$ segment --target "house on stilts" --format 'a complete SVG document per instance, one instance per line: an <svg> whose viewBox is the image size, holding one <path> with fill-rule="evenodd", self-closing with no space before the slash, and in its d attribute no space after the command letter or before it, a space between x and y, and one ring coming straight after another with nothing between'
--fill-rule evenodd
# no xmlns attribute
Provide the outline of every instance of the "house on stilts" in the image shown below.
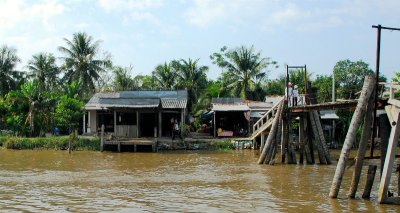
<svg viewBox="0 0 400 213"><path fill-rule="evenodd" d="M185 121L187 110L187 103L188 95L186 90L178 90L176 91L123 91L112 93L96 93L88 102L84 107L86 112L83 118L84 122L83 129L83 133L95 134L100 132L102 124L104 127L104 132L109 133L116 137L132 138L157 137L170 137L172 129L171 126L171 120L177 120L181 128Z"/></svg>

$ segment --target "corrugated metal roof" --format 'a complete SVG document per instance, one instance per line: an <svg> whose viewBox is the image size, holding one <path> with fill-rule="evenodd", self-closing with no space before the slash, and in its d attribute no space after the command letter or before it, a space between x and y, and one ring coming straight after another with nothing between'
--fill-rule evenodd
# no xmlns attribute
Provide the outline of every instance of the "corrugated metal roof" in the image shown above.
<svg viewBox="0 0 400 213"><path fill-rule="evenodd" d="M278 102L284 98L284 96L266 96L265 98L265 102L268 103L272 104L272 106L273 106L278 103Z"/></svg>
<svg viewBox="0 0 400 213"><path fill-rule="evenodd" d="M251 109L246 105L248 104L212 104L212 111L248 111Z"/></svg>
<svg viewBox="0 0 400 213"><path fill-rule="evenodd" d="M160 100L162 101L161 102L162 108L167 108L172 109L170 108L178 109L182 109L186 108L187 102L187 100L185 99L176 99L164 98Z"/></svg>
<svg viewBox="0 0 400 213"><path fill-rule="evenodd" d="M187 102L187 90L179 90L177 91L122 91L118 93L98 93L93 96L88 102L85 106L85 109L90 110L97 110L107 108L152 108L159 107L161 102L163 102L162 107L165 108L186 108Z"/></svg>
<svg viewBox="0 0 400 213"><path fill-rule="evenodd" d="M219 104L235 104L244 103L244 100L240 98L212 98L211 103L214 104L214 103Z"/></svg>

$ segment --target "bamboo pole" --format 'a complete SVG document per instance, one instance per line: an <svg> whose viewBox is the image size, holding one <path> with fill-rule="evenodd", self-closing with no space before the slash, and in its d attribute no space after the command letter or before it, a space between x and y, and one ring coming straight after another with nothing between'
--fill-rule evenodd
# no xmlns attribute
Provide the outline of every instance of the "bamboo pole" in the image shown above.
<svg viewBox="0 0 400 213"><path fill-rule="evenodd" d="M363 163L368 142L371 136L371 134L372 114L374 102L374 92L369 99L368 105L367 106L367 110L365 114L363 127L362 132L361 139L359 143L359 146L356 159L355 166L353 173L351 186L349 191L349 195L347 195L351 198L354 198L357 191L358 186L360 179L362 168Z"/></svg>
<svg viewBox="0 0 400 213"><path fill-rule="evenodd" d="M274 163L275 156L276 156L278 140L280 140L281 131L279 128L282 122L282 111L278 114L277 112L276 116L278 116L278 125L274 134L275 135L272 140L271 145L271 146L264 161L264 164L268 164L273 165Z"/></svg>
<svg viewBox="0 0 400 213"><path fill-rule="evenodd" d="M319 160L321 164L327 164L327 163L323 149L322 144L320 140L319 134L318 131L315 120L314 115L315 117L314 111L310 111L312 112L309 112L309 117L311 122L311 126L313 131L314 141L316 145L318 152Z"/></svg>
<svg viewBox="0 0 400 213"><path fill-rule="evenodd" d="M380 141L380 176L382 176L383 169L386 156L390 132L391 127L390 124L388 117L386 114L383 114L379 116L380 126L380 136L381 134Z"/></svg>
<svg viewBox="0 0 400 213"><path fill-rule="evenodd" d="M369 166L367 174L367 178L366 183L363 194L362 193L362 198L369 198L370 196L371 191L373 184L376 172L377 166L375 165L369 165Z"/></svg>
<svg viewBox="0 0 400 213"><path fill-rule="evenodd" d="M264 161L268 152L268 150L271 145L271 143L274 137L275 137L276 131L279 121L279 114L281 113L282 109L282 104L280 104L278 108L277 113L274 118L270 132L267 138L267 140L263 148L262 152L258 161L258 164L262 164Z"/></svg>
<svg viewBox="0 0 400 213"><path fill-rule="evenodd" d="M336 169L329 195L329 197L333 198L337 198L344 173L345 168L350 152L350 150L354 142L357 130L360 124L362 116L366 109L365 107L371 95L375 85L375 78L372 76L366 76L364 82L362 91L355 111L352 118L341 153Z"/></svg>
<svg viewBox="0 0 400 213"><path fill-rule="evenodd" d="M319 115L317 111L313 111L315 123L316 125L319 138L320 143L321 143L323 153L326 160L327 164L332 164L330 156L329 149L327 146L323 132L323 131Z"/></svg>

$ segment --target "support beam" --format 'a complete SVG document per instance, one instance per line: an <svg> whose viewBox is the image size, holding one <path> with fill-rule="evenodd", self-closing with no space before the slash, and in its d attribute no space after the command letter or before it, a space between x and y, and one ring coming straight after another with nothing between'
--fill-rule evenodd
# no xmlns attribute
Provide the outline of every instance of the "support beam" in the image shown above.
<svg viewBox="0 0 400 213"><path fill-rule="evenodd" d="M85 134L86 132L86 110L83 115L83 124L82 133Z"/></svg>
<svg viewBox="0 0 400 213"><path fill-rule="evenodd" d="M397 109L397 113L394 115L392 125L392 129L390 134L388 147L385 161L378 193L378 202L381 203L385 203L389 201L387 201L388 195L388 189L390 182L391 177L395 158L396 150L398 144L398 140L400 133L400 119L399 121L400 113L400 109L396 108L393 109Z"/></svg>
<svg viewBox="0 0 400 213"><path fill-rule="evenodd" d="M139 128L140 130L139 120L139 115L140 115L138 111L136 111L136 120L137 128L136 127L137 134L138 139L140 136L139 134L140 132Z"/></svg>
<svg viewBox="0 0 400 213"><path fill-rule="evenodd" d="M366 110L366 106L369 99L375 86L376 79L372 76L366 76L364 82L362 91L355 111L352 118L344 143L338 163L336 168L329 195L329 197L333 198L337 198L344 173L346 164L349 157L350 151L355 139L356 133L359 126L361 122L362 117Z"/></svg>
<svg viewBox="0 0 400 213"><path fill-rule="evenodd" d="M162 110L160 109L158 113L158 137L161 137L162 135Z"/></svg>
<svg viewBox="0 0 400 213"><path fill-rule="evenodd" d="M116 129L117 123L117 119L116 112L114 109L114 133L115 137L117 133L117 127Z"/></svg>

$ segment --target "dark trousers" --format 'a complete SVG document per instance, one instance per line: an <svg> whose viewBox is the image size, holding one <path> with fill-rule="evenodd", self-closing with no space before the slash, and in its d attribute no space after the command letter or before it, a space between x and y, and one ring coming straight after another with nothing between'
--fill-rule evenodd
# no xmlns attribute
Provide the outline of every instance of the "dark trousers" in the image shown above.
<svg viewBox="0 0 400 213"><path fill-rule="evenodd" d="M172 140L176 139L175 138L175 136L179 136L180 139L182 139L181 134L180 136L180 131L178 130L173 130L172 135Z"/></svg>
<svg viewBox="0 0 400 213"><path fill-rule="evenodd" d="M292 100L293 98L293 102L292 106L297 106L297 97L293 97Z"/></svg>

